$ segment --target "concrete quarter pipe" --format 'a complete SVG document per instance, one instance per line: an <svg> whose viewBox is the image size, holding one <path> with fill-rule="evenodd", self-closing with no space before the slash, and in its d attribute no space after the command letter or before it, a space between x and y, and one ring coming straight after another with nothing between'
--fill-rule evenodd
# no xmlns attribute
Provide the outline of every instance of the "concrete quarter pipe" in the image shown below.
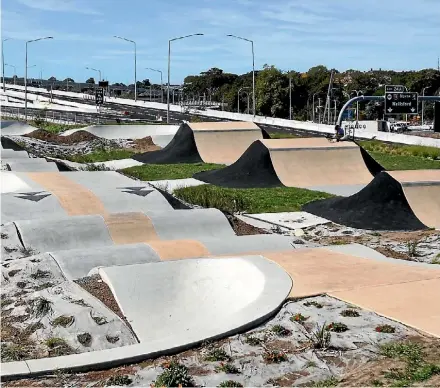
<svg viewBox="0 0 440 388"><path fill-rule="evenodd" d="M255 124L250 122L203 122L201 123L191 123L183 124L167 147L161 150L136 155L132 158L143 163L160 164L191 163L212 163L227 164L234 163L253 142L259 139L268 138L268 135Z"/></svg>
<svg viewBox="0 0 440 388"><path fill-rule="evenodd" d="M426 171L416 171L419 176L419 182L408 181L415 178L415 172L408 171L390 172L382 172L375 177L372 182L359 192L349 197L338 197L312 202L303 206L303 210L343 225L362 229L381 230L402 230L406 231L427 229L429 227L440 227L440 170ZM421 182L423 175L431 177L431 181Z"/></svg>
<svg viewBox="0 0 440 388"><path fill-rule="evenodd" d="M374 175L383 170L382 166L369 156L367 152L355 144L346 142L333 143L324 138L300 138L298 139L276 139L255 141L235 163L222 169L198 173L193 176L197 179L220 186L241 188L286 186L308 188L315 186L368 184Z"/></svg>

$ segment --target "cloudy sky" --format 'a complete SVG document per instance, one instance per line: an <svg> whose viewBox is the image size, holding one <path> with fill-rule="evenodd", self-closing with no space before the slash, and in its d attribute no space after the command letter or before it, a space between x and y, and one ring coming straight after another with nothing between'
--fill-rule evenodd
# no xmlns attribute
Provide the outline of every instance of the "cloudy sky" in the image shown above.
<svg viewBox="0 0 440 388"><path fill-rule="evenodd" d="M85 66L101 69L103 76L113 82L133 82L134 64L133 45L112 37L118 35L137 41L138 79L150 78L155 82L160 81L160 75L144 68L149 67L162 70L165 82L167 67L168 39L199 32L205 35L172 42L171 69L171 83L179 83L187 74L197 74L212 67L218 67L228 72L243 73L252 69L251 43L227 37L228 33L254 40L256 69L270 63L284 70L305 71L313 66L321 64L341 70L378 68L404 70L436 67L440 49L440 0L197 0L2 0L2 39L10 39L4 43L5 62L15 66L20 77L24 73L25 41L51 35L55 39L29 44L29 66L29 77L37 77L42 69L44 77L55 76L59 79L70 77L83 82L90 76L97 76ZM13 68L6 66L6 75L12 76Z"/></svg>

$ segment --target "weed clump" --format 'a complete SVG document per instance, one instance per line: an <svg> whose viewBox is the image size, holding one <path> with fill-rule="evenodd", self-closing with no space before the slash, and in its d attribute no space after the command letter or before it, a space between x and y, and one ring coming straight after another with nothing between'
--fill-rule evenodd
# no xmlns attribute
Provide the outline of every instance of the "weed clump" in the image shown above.
<svg viewBox="0 0 440 388"><path fill-rule="evenodd" d="M60 326L64 327L65 328L72 325L73 324L75 320L74 316L61 315L53 320L51 323L51 325L55 327Z"/></svg>
<svg viewBox="0 0 440 388"><path fill-rule="evenodd" d="M274 325L271 330L272 332L281 337L287 337L287 336L291 335L292 332L288 329L281 325Z"/></svg>
<svg viewBox="0 0 440 388"><path fill-rule="evenodd" d="M286 362L288 359L286 353L285 353L281 351L267 351L263 356L263 360L268 364L273 363L277 363Z"/></svg>
<svg viewBox="0 0 440 388"><path fill-rule="evenodd" d="M360 315L358 311L351 309L346 309L341 312L340 315L344 317L359 317Z"/></svg>
<svg viewBox="0 0 440 388"><path fill-rule="evenodd" d="M113 376L108 379L106 383L106 386L123 386L131 384L134 381L127 375L121 375L119 376Z"/></svg>
<svg viewBox="0 0 440 388"><path fill-rule="evenodd" d="M192 378L189 374L186 366L174 361L163 365L165 369L157 378L153 383L153 387L176 387L180 386L185 387L193 387L194 383Z"/></svg>
<svg viewBox="0 0 440 388"><path fill-rule="evenodd" d="M205 361L209 361L213 362L218 361L230 361L230 357L226 352L224 349L218 348L214 348L216 349L211 349L208 353L205 358Z"/></svg>

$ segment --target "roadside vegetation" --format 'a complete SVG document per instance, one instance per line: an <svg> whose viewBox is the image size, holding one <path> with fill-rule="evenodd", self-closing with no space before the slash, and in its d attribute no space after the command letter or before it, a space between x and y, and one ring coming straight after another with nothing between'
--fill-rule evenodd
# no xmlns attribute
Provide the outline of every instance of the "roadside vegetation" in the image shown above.
<svg viewBox="0 0 440 388"><path fill-rule="evenodd" d="M239 189L225 188L209 185L203 185L199 186L180 188L174 191L174 195L188 203L198 205L207 208L212 207L229 213L240 212L255 213L278 212L286 212L299 211L304 204L313 201L332 197L332 195L326 193L297 188L284 187L276 188L263 188Z"/></svg>
<svg viewBox="0 0 440 388"><path fill-rule="evenodd" d="M203 171L218 169L225 167L224 165L216 164L199 163L189 164L182 164L150 164L131 167L121 170L123 174L145 181L192 178L191 177L196 173Z"/></svg>

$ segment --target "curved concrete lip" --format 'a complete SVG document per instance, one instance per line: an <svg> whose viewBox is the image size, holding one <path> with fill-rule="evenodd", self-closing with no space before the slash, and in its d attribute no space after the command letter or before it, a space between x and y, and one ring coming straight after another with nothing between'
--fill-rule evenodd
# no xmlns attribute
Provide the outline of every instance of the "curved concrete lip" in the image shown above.
<svg viewBox="0 0 440 388"><path fill-rule="evenodd" d="M18 172L58 172L59 170L55 162L48 162L44 159L40 158L36 158L22 159L18 159L6 159L6 162L9 167L11 171Z"/></svg>
<svg viewBox="0 0 440 388"><path fill-rule="evenodd" d="M2 149L0 155L1 155L1 159L6 161L8 159L28 159L29 157L29 155L27 151L16 151L8 149Z"/></svg>
<svg viewBox="0 0 440 388"><path fill-rule="evenodd" d="M260 256L252 256L244 258L238 257L208 259L193 259L127 266L102 268L100 273L104 281L108 283L128 318L135 331L139 333L141 343L133 345L83 354L5 363L1 363L1 375L4 380L16 377L35 376L56 370L85 371L94 368L105 368L141 360L183 350L204 341L229 336L257 325L268 318L278 310L289 294L292 287L292 281L289 275L277 264ZM151 309L147 317L148 325L142 328L147 306ZM187 319L190 313L199 312L196 320ZM194 298L187 301L190 306L184 306L181 302L187 298ZM146 293L132 293L136 289ZM140 305L145 306L136 313ZM210 309L207 313L201 309Z"/></svg>

